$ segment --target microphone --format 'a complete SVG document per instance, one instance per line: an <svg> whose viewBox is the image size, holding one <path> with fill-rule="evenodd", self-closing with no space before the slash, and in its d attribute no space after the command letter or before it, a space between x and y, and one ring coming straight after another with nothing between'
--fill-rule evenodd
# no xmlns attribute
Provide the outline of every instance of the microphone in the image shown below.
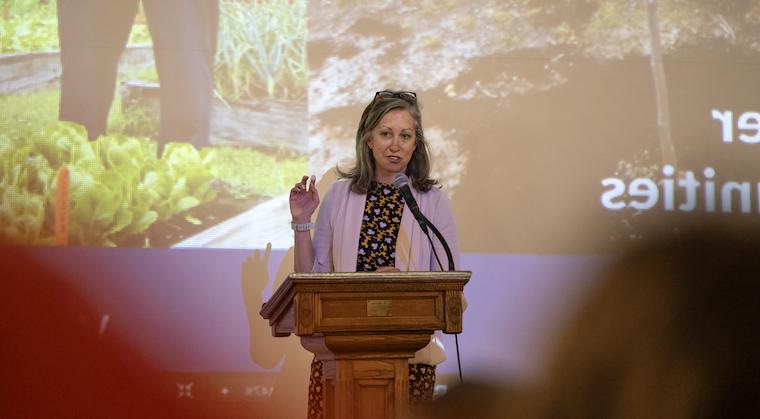
<svg viewBox="0 0 760 419"><path fill-rule="evenodd" d="M455 271L455 266L453 256L449 247L445 239L438 229L422 214L409 186L409 179L402 171L394 176L394 184L400 191L406 204L407 204L418 223L428 239L433 253L442 271L443 267L437 253L434 245L427 228L428 224L444 248L448 259L448 271ZM459 354L458 335L454 334L455 340L460 383L463 383L461 363Z"/></svg>
<svg viewBox="0 0 760 419"><path fill-rule="evenodd" d="M409 179L402 171L394 176L394 184L400 191L406 204L407 204L422 230L427 234L428 232L428 221L424 215L422 214L409 186Z"/></svg>
<svg viewBox="0 0 760 419"><path fill-rule="evenodd" d="M428 231L429 226L444 248L448 259L448 265L450 272L455 270L453 257L449 247L445 239L438 229L422 214L409 186L409 178L403 173L397 173L394 177L394 184L400 191L406 204L407 204L418 223L430 242L431 248L438 262L439 266L443 269Z"/></svg>

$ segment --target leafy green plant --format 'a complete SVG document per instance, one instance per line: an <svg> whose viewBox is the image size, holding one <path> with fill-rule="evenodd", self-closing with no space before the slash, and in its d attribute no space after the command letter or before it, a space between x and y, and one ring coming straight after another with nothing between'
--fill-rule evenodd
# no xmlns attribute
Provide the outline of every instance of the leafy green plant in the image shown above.
<svg viewBox="0 0 760 419"><path fill-rule="evenodd" d="M34 243L40 238L45 220L45 197L48 192L53 173L48 163L42 156L33 154L29 146L18 149L13 146L13 142L6 136L1 136L0 141L0 191L0 237L10 237L10 242L15 244Z"/></svg>
<svg viewBox="0 0 760 419"><path fill-rule="evenodd" d="M126 185L123 192L123 200L129 203L129 214L120 214L130 221L111 233L116 238L123 238L144 232L159 218L154 206L156 194L145 186L142 180L146 174L155 163L157 154L157 144L153 141L143 137L132 137L116 134L117 135L102 136L94 143L95 147L94 152L105 169L115 174L118 178L114 183Z"/></svg>
<svg viewBox="0 0 760 419"><path fill-rule="evenodd" d="M210 188L210 183L213 178L201 159L200 154L190 143L170 143L165 147L163 156L156 166L154 170L146 174L144 183L151 189L158 192L159 198L156 208L160 219L166 219L175 214L197 206L202 203L212 201L217 192Z"/></svg>
<svg viewBox="0 0 760 419"><path fill-rule="evenodd" d="M32 0L5 0L0 5L0 48L0 53L9 53L54 50L58 49L57 21L54 1L44 2Z"/></svg>
<svg viewBox="0 0 760 419"><path fill-rule="evenodd" d="M39 242L45 217L44 196L32 193L15 185L1 185L0 190L0 237L5 238L12 244L27 244Z"/></svg>
<svg viewBox="0 0 760 419"><path fill-rule="evenodd" d="M1 233L4 241L19 242L30 244L42 243L52 232L56 188L55 169L66 164L70 174L69 195L70 199L69 220L70 244L115 246L113 239L143 232L159 218L156 209L162 204L148 185L143 184L143 173L160 166L157 159L155 142L149 139L120 136L103 136L94 142L88 142L85 131L81 126L67 122L57 122L39 129L21 128L28 136L5 135L2 142L0 165L2 172L0 212L4 227ZM214 196L202 195L202 199L209 200ZM180 175L172 173L171 182ZM181 205L174 208L179 211L185 209Z"/></svg>
<svg viewBox="0 0 760 419"><path fill-rule="evenodd" d="M271 155L245 147L215 146L197 150L191 144L175 143L167 144L162 155L158 157L156 140L114 132L89 142L82 126L73 123L55 121L58 93L52 90L0 97L0 242L24 244L54 244L56 178L59 168L65 165L69 171L69 243L73 245L115 246L146 234L155 223L182 220L195 225L204 221L191 217L194 209L215 201L220 191L242 203L258 197L272 196L287 192L290 181L308 170L308 161L304 155Z"/></svg>
<svg viewBox="0 0 760 419"><path fill-rule="evenodd" d="M130 209L131 200L129 194L133 185L124 175L112 170L106 170L99 160L82 159L70 165L70 196L69 225L70 243L81 245L95 244L109 246L116 246L109 236L119 232L132 222L133 215Z"/></svg>

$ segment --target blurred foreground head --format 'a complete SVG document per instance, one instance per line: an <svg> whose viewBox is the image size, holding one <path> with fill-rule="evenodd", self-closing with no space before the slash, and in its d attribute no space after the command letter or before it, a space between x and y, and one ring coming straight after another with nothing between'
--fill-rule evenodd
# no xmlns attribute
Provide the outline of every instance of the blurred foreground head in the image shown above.
<svg viewBox="0 0 760 419"><path fill-rule="evenodd" d="M575 320L565 331L557 347L544 384L526 409L529 417L551 418L701 418L760 417L760 361L760 235L755 231L705 227L686 231L676 237L647 241L629 249L606 273Z"/></svg>
<svg viewBox="0 0 760 419"><path fill-rule="evenodd" d="M760 417L760 241L758 231L700 227L661 239L651 239L632 246L611 264L595 284L576 316L564 327L557 343L550 352L545 374L535 387L505 389L469 384L455 390L430 407L436 417L456 417L548 419L553 418L574 419L731 418Z"/></svg>

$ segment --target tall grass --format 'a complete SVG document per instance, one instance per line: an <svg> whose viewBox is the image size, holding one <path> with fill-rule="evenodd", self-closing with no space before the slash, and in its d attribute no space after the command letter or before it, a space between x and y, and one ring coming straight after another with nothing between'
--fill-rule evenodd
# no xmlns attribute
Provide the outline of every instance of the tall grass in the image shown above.
<svg viewBox="0 0 760 419"><path fill-rule="evenodd" d="M308 73L306 54L306 6L304 0L253 0L249 1L225 1L221 3L220 26L217 48L215 77L217 93L227 100L233 100L257 97L297 100L305 98Z"/></svg>

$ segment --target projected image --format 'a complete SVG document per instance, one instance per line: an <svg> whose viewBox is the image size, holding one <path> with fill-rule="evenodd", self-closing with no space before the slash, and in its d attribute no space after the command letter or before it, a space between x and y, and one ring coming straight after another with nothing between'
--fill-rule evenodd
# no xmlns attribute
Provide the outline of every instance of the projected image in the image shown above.
<svg viewBox="0 0 760 419"><path fill-rule="evenodd" d="M606 251L645 234L641 226L660 218L673 227L705 214L730 221L744 212L760 213L752 182L758 181L753 162L760 156L758 141L760 86L756 79L760 66L760 5L750 2L596 0L583 2L549 0L409 2L387 0L366 5L359 2L310 2L309 33L311 148L319 151L310 159L317 172L328 170L351 154L357 116L376 90L387 88L416 90L423 106L424 122L433 151L436 174L452 197L462 250L470 252L501 253L593 253ZM716 181L714 200L708 189Z"/></svg>
<svg viewBox="0 0 760 419"><path fill-rule="evenodd" d="M152 247L253 247L281 236L287 241L287 219L278 224L271 220L280 205L275 201L288 190L292 179L307 171L306 88L307 79L305 2L232 0L192 2L163 1L87 2L80 1L16 0L1 2L0 109L0 242L11 244Z"/></svg>
<svg viewBox="0 0 760 419"><path fill-rule="evenodd" d="M124 2L92 9L72 2L25 0L2 2L2 27L0 138L2 243L96 246L262 248L268 243L281 250L292 245L284 194L303 173L329 177L335 165L350 165L357 118L378 89L416 90L423 106L425 130L432 147L434 173L451 197L464 251L495 253L596 253L643 235L641 226L656 218L675 226L701 215L728 219L759 212L753 163L759 152L760 88L755 80L759 68L760 6L749 2L595 0L583 3L545 0L422 2L309 2L241 0L207 1L186 9L168 1Z"/></svg>
<svg viewBox="0 0 760 419"><path fill-rule="evenodd" d="M275 338L259 311L295 266L287 191L304 175L315 174L322 201L335 178L335 166L347 169L353 164L357 123L378 90L415 91L432 159L432 173L451 200L461 258L456 269L472 271L457 354L454 336L443 337L448 359L436 366L436 395L458 383L459 357L465 382L481 378L517 384L534 382L540 375L556 329L580 303L617 250L649 237L652 226L675 233L691 222L760 223L760 19L760 2L740 0L371 0L0 0L0 247L6 282L24 285L16 279L38 267L51 271L50 281L79 293L94 305L92 318L83 326L74 319L59 331L86 329L87 334L130 344L165 373L160 384L173 401L236 407L257 417L306 417L311 356L296 337ZM27 312L27 291L8 297ZM25 314L13 321L26 333L30 317Z"/></svg>

